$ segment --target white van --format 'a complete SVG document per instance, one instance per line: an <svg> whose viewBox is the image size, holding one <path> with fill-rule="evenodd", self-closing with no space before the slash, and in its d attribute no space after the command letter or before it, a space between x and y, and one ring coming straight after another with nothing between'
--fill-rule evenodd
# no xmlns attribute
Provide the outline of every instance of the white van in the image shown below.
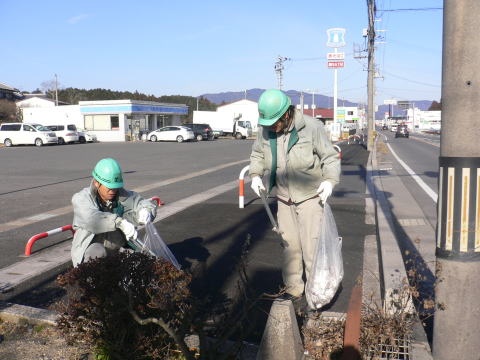
<svg viewBox="0 0 480 360"><path fill-rule="evenodd" d="M0 125L0 142L9 147L13 145L25 145L30 144L38 146L41 146L45 144L57 144L58 139L54 132L51 131L39 124L25 123L4 123Z"/></svg>
<svg viewBox="0 0 480 360"><path fill-rule="evenodd" d="M55 132L56 135L58 139L58 144L62 145L66 143L74 143L79 141L79 134L78 134L76 126L73 124L70 124L66 125L46 125L45 127L50 130Z"/></svg>

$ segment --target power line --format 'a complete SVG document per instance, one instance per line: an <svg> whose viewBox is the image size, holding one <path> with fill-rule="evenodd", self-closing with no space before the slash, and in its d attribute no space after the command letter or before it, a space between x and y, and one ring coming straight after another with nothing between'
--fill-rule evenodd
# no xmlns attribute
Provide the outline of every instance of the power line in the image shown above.
<svg viewBox="0 0 480 360"><path fill-rule="evenodd" d="M437 85L426 83L421 82L402 77L388 72L386 71L382 71L386 74L399 79L410 82L415 83L421 85L429 86L434 87L440 88L442 86L438 85Z"/></svg>
<svg viewBox="0 0 480 360"><path fill-rule="evenodd" d="M426 11L439 10L443 10L443 7L439 7L441 8L412 8L394 9L377 9L378 12L389 12L406 11Z"/></svg>

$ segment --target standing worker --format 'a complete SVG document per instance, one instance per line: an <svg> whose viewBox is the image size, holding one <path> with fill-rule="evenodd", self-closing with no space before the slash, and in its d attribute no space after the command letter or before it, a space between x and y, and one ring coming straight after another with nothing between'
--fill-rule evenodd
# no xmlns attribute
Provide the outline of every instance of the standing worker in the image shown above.
<svg viewBox="0 0 480 360"><path fill-rule="evenodd" d="M305 285L303 278L304 268L306 277L308 279L323 218L323 206L332 192L334 186L339 182L340 168L340 160L336 151L327 137L322 122L298 111L291 103L291 99L281 90L271 89L262 93L258 102L259 118L259 130L251 152L249 169L252 189L260 197L260 191L266 191L261 178L266 170L270 172L268 194L275 185L278 204L278 223L280 232L284 241L282 267L282 275L286 290L286 298L296 302L303 296Z"/></svg>
<svg viewBox="0 0 480 360"><path fill-rule="evenodd" d="M73 195L72 202L74 211L73 226L75 232L72 245L71 254L74 267L93 258L104 257L113 252L118 250L130 240L136 239L137 233L135 226L142 225L156 216L156 205L152 201L143 199L140 195L132 191L124 190L122 171L117 161L111 158L104 158L97 163L92 173L93 178L90 186Z"/></svg>

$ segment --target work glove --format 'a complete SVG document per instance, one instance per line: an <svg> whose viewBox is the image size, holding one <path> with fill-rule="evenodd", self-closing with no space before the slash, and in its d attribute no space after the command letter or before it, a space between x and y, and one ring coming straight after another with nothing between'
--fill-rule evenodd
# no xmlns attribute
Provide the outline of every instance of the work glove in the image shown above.
<svg viewBox="0 0 480 360"><path fill-rule="evenodd" d="M332 193L333 187L332 183L328 181L323 181L320 185L317 190L317 192L323 205L325 205L326 202L328 198Z"/></svg>
<svg viewBox="0 0 480 360"><path fill-rule="evenodd" d="M129 241L137 238L137 232L134 225L123 218L116 227L123 232L128 242Z"/></svg>
<svg viewBox="0 0 480 360"><path fill-rule="evenodd" d="M258 176L254 176L251 180L251 187L254 192L260 197L260 192L261 190L265 191L265 188L263 184L262 179Z"/></svg>
<svg viewBox="0 0 480 360"><path fill-rule="evenodd" d="M143 208L139 210L137 219L139 224L141 225L145 225L147 222L151 221L152 216L150 212L147 208Z"/></svg>

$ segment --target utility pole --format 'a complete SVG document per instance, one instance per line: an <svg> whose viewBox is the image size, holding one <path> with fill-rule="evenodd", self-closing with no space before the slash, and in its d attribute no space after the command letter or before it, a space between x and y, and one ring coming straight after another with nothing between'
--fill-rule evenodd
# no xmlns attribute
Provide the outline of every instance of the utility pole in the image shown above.
<svg viewBox="0 0 480 360"><path fill-rule="evenodd" d="M439 165L439 178L436 256L437 271L433 347L434 360L449 360L453 359L478 360L480 353L480 288L479 283L480 261L480 148L478 144L477 107L480 100L480 73L477 68L480 58L480 47L477 40L480 23L480 2L476 0L444 0L443 23L442 88L442 124Z"/></svg>
<svg viewBox="0 0 480 360"><path fill-rule="evenodd" d="M304 112L304 96L303 91L302 89L300 96L300 110L303 115Z"/></svg>
<svg viewBox="0 0 480 360"><path fill-rule="evenodd" d="M291 58L283 57L279 55L277 58L277 62L275 64L275 70L277 77L278 89L281 90L282 90L283 84L283 73L284 67L283 63Z"/></svg>
<svg viewBox="0 0 480 360"><path fill-rule="evenodd" d="M57 74L55 74L55 105L58 106L58 81Z"/></svg>
<svg viewBox="0 0 480 360"><path fill-rule="evenodd" d="M369 23L367 37L368 35L368 79L367 83L368 97L368 114L367 118L368 122L368 137L367 150L372 152L374 141L374 126L375 118L374 95L374 84L375 68L374 63L375 41L375 13L376 9L375 0L367 0L368 10L368 17Z"/></svg>

